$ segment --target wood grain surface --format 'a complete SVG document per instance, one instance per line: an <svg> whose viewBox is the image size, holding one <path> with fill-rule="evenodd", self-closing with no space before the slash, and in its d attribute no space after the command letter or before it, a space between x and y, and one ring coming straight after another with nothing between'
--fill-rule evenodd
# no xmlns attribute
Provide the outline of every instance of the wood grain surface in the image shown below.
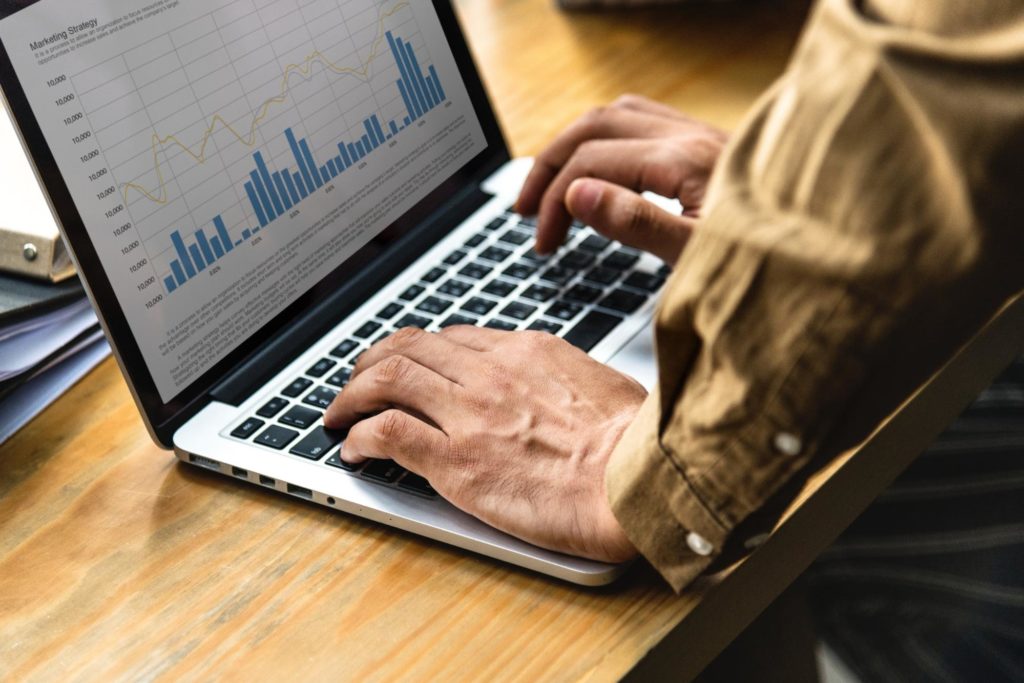
<svg viewBox="0 0 1024 683"><path fill-rule="evenodd" d="M649 567L639 563L620 583L601 589L582 589L182 465L151 443L115 364L108 360L2 448L0 454L0 678L7 680L461 680L607 680L622 677L665 636L685 622L700 631L698 604L722 576L709 578L681 598L674 595ZM551 0L462 0L457 6L515 154L531 154L580 113L628 91L654 96L725 127L734 127L755 98L784 67L806 13L806 2L755 2L631 12L559 13ZM719 645L695 643L676 655L706 663Z"/></svg>

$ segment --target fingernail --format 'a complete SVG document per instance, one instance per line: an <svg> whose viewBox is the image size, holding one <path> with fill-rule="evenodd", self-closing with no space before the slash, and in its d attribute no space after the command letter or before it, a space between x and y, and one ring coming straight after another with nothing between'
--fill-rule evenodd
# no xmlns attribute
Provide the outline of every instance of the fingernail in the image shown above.
<svg viewBox="0 0 1024 683"><path fill-rule="evenodd" d="M571 212L578 217L590 216L596 209L601 199L603 192L603 188L600 183L584 179L578 179L571 184L568 195L568 204Z"/></svg>

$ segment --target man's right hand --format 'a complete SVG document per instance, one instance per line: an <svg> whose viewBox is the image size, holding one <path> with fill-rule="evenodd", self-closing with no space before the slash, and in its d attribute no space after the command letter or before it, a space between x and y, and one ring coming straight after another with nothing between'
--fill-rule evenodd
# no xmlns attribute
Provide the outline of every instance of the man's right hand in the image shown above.
<svg viewBox="0 0 1024 683"><path fill-rule="evenodd" d="M538 214L536 250L540 253L552 253L564 240L573 217L609 237L650 252L671 264L676 262L691 233L702 204L710 175L728 137L724 132L686 116L667 106L639 96L625 95L609 107L593 110L575 122L538 156L520 194L516 210L525 215ZM643 190L680 200L684 207L683 215L672 215L640 197Z"/></svg>

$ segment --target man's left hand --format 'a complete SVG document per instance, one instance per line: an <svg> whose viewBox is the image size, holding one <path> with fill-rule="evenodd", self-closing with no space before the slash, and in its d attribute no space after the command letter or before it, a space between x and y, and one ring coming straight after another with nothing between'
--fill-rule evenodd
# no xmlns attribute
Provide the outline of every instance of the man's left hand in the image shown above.
<svg viewBox="0 0 1024 683"><path fill-rule="evenodd" d="M620 562L637 554L612 513L605 493L605 468L612 451L644 399L646 391L633 380L601 364L560 339L541 332L512 333L462 326L434 334L411 328L400 331L363 353L350 381L328 409L324 419L328 428L349 429L341 458L356 463L371 458L392 459L400 465L427 478L433 487L451 503L493 526L539 546L602 561Z"/></svg>

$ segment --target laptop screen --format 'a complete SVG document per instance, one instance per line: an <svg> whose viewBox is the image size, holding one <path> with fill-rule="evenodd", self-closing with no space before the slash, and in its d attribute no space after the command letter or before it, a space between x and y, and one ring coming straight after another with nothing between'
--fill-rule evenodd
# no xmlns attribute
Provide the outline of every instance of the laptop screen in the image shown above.
<svg viewBox="0 0 1024 683"><path fill-rule="evenodd" d="M162 402L167 403L370 242L484 150L489 143L434 3L400 0L40 0L0 20L0 40Z"/></svg>

